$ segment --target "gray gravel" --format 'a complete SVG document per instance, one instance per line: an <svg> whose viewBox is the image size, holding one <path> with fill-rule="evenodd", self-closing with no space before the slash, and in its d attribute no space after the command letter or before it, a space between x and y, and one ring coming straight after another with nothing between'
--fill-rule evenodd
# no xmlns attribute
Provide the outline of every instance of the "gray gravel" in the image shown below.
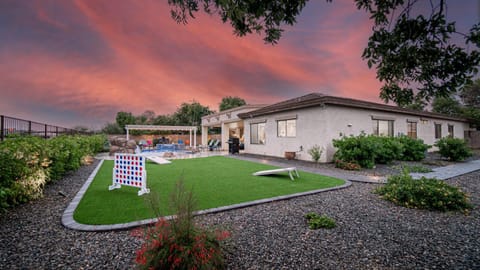
<svg viewBox="0 0 480 270"><path fill-rule="evenodd" d="M475 207L469 216L457 213L444 213L402 208L380 199L371 193L377 184L354 183L350 188L226 212L197 217L198 221L205 225L229 228L234 234L227 246L227 262L230 269L414 269L422 268L435 269L480 269L480 170L446 182L457 185L470 194ZM0 217L0 269L125 269L134 267L135 251L142 243L130 235L130 231L121 231L102 233L79 232L65 229L60 222L63 211L97 164L83 168L55 184L47 186L44 198L21 206ZM336 220L338 226L333 229L309 230L302 215L312 211L330 216ZM68 196L63 198L60 191Z"/></svg>

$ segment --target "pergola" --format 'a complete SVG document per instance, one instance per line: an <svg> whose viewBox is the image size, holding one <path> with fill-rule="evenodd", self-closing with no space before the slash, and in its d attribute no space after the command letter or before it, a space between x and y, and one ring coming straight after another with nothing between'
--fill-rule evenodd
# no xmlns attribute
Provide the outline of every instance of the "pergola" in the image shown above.
<svg viewBox="0 0 480 270"><path fill-rule="evenodd" d="M190 141L189 139L190 146L191 148L192 144L192 130L193 132L193 146L197 147L196 146L196 137L197 127L195 126L168 126L148 125L126 125L125 127L126 131L126 135L127 141L129 138L129 130L150 130L171 131L189 131Z"/></svg>

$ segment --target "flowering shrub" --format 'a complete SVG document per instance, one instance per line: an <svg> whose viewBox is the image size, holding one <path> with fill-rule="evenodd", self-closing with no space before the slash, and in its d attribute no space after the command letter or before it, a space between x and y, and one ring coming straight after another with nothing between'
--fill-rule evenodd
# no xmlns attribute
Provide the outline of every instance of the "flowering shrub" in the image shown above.
<svg viewBox="0 0 480 270"><path fill-rule="evenodd" d="M379 194L384 199L392 202L396 204L410 208L417 208L433 210L446 211L453 210L466 211L472 207L472 205L468 201L467 195L458 188L450 185L440 180L423 178L419 180L415 180L406 172L402 174L389 177L387 184L376 189L375 193Z"/></svg>
<svg viewBox="0 0 480 270"><path fill-rule="evenodd" d="M147 228L141 235L146 240L136 254L136 261L140 269L224 269L224 261L221 247L221 243L230 236L229 232L218 230L213 232L204 228L195 225L193 218L193 207L194 201L191 192L186 192L182 181L178 181L172 197L172 201L177 214L173 219L169 220L162 218L152 227ZM138 232L133 233L138 236Z"/></svg>

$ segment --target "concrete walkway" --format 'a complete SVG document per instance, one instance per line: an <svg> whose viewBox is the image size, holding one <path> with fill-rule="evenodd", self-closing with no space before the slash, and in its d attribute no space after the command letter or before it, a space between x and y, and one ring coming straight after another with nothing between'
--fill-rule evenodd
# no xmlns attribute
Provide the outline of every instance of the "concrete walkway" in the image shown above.
<svg viewBox="0 0 480 270"><path fill-rule="evenodd" d="M461 175L475 171L480 170L480 160L475 160L471 161L442 167L434 168L433 172L425 173L409 173L415 179L419 179L422 177L431 178L435 178L440 180L444 180Z"/></svg>

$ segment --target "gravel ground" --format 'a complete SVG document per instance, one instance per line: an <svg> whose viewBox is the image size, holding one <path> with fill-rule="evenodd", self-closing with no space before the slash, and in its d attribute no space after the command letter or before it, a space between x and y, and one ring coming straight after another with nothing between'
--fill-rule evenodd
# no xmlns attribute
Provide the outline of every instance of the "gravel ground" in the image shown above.
<svg viewBox="0 0 480 270"><path fill-rule="evenodd" d="M354 183L350 188L226 212L197 217L199 222L208 226L218 226L230 229L234 235L227 245L227 261L229 269L410 269L414 268L443 269L480 269L480 170L448 181L460 187L471 195L471 199L475 207L469 216L457 213L444 213L402 208L381 200L371 192L376 184ZM134 267L133 260L135 253L141 242L125 231L94 233L72 231L61 226L61 214L97 164L85 167L46 188L44 198L21 206L0 217L0 269L129 269ZM330 216L336 220L337 227L333 229L309 230L302 215L312 211ZM60 190L65 196L59 195Z"/></svg>

